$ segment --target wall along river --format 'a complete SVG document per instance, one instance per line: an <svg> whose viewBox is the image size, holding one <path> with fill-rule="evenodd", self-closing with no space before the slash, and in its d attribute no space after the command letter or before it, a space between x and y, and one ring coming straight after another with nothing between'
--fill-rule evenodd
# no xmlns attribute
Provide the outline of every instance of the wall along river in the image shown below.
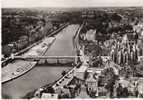
<svg viewBox="0 0 143 100"><path fill-rule="evenodd" d="M61 77L61 72L64 70L68 70L72 68L71 66L51 66L47 65L43 66L37 65L32 70L21 76L15 79L10 81L3 84L2 85L2 97L4 98L8 98L15 99L24 97L27 93L32 91L44 85L55 81L59 78ZM75 56L76 54L76 52L73 45L73 37L76 33L79 27L79 25L69 25L61 31L56 35L56 39L55 42L54 42L46 53L45 55L48 56Z"/></svg>

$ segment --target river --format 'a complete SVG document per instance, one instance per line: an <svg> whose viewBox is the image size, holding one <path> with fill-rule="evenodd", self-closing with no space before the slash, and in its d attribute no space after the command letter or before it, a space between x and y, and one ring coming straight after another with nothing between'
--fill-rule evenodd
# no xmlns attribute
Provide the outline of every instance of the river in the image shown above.
<svg viewBox="0 0 143 100"><path fill-rule="evenodd" d="M7 98L16 99L24 97L27 93L32 91L46 84L53 82L59 78L60 76L61 78L61 73L63 70L67 70L71 69L71 66L41 66L37 65L30 71L20 77L6 83L2 84L2 94L3 98ZM56 40L49 49L46 53L45 55L52 56L72 56L76 55L76 53L74 49L72 38L75 34L79 27L79 25L70 25L68 26L58 33L58 35L56 35Z"/></svg>

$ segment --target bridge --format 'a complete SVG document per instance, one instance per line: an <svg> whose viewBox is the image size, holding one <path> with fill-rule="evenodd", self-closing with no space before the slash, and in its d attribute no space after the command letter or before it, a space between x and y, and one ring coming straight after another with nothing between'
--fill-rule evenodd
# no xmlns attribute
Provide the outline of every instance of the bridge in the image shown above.
<svg viewBox="0 0 143 100"><path fill-rule="evenodd" d="M38 61L38 63L42 64L46 62L47 63L57 64L61 63L61 64L66 62L67 63L73 62L76 63L79 61L77 60L81 58L81 56L14 56L13 59L18 59L16 60L20 59L26 61Z"/></svg>
<svg viewBox="0 0 143 100"><path fill-rule="evenodd" d="M42 60L46 59L44 60L49 59L74 59L82 56L14 56L13 59L24 59L24 60L28 59L35 60L39 60L44 59Z"/></svg>

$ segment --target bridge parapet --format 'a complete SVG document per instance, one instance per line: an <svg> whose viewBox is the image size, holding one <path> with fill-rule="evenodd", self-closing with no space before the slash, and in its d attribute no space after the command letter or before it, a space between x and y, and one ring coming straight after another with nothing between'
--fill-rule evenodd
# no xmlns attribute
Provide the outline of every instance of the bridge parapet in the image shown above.
<svg viewBox="0 0 143 100"><path fill-rule="evenodd" d="M79 56L14 56L14 59L74 59L78 57L81 57Z"/></svg>

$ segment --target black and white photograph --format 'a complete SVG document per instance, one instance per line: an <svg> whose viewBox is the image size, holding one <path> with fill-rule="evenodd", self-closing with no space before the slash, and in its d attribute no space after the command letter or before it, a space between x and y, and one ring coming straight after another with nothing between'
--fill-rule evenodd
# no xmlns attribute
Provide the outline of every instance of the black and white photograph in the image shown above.
<svg viewBox="0 0 143 100"><path fill-rule="evenodd" d="M127 99L136 98L143 99L143 0L2 0L1 15L1 99L48 99L108 99L118 99L127 98Z"/></svg>

